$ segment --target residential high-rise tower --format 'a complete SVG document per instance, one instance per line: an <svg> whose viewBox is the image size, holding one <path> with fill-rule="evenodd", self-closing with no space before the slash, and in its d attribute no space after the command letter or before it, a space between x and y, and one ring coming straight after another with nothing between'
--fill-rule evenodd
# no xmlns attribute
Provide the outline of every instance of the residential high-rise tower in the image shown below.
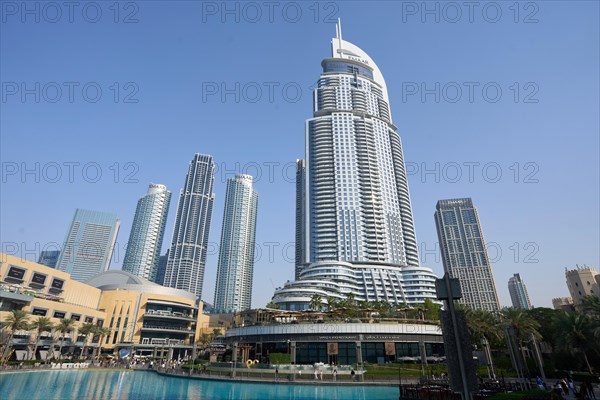
<svg viewBox="0 0 600 400"><path fill-rule="evenodd" d="M166 186L159 184L150 184L147 194L138 201L136 210L122 267L122 270L149 280L155 282L157 271L171 197L171 193L167 190Z"/></svg>
<svg viewBox="0 0 600 400"><path fill-rule="evenodd" d="M313 117L306 122L306 160L297 162L296 231L296 280L275 291L273 300L283 309L306 309L313 294L324 297L344 298L351 294L358 300L383 300L398 304L423 302L426 298L435 299L434 276L431 270L420 266L401 140L392 121L386 83L380 70L368 54L353 44L342 39L339 23L337 37L332 40L332 55L321 62L323 70L313 97Z"/></svg>
<svg viewBox="0 0 600 400"><path fill-rule="evenodd" d="M530 309L533 308L525 285L518 272L512 276L514 277L509 278L508 285L509 292L511 299L513 307L516 308Z"/></svg>
<svg viewBox="0 0 600 400"><path fill-rule="evenodd" d="M220 313L232 313L249 309L251 305L254 257L258 194L253 189L253 176L240 174L228 179L225 202L215 290L214 309Z"/></svg>
<svg viewBox="0 0 600 400"><path fill-rule="evenodd" d="M210 155L196 154L189 165L184 187L180 194L171 245L165 273L164 285L188 291L196 294L201 299L204 276L208 242L214 196L213 192L214 174L214 161Z"/></svg>
<svg viewBox="0 0 600 400"><path fill-rule="evenodd" d="M65 239L64 244L56 265L57 269L70 273L72 279L83 282L99 274L108 271L120 225L120 220L113 214L96 211L76 209L71 225Z"/></svg>
<svg viewBox="0 0 600 400"><path fill-rule="evenodd" d="M462 295L460 302L474 309L481 309L490 311L499 310L500 306L495 283L484 237L477 211L470 198L439 200L434 214L444 269L453 278L458 278L461 287Z"/></svg>

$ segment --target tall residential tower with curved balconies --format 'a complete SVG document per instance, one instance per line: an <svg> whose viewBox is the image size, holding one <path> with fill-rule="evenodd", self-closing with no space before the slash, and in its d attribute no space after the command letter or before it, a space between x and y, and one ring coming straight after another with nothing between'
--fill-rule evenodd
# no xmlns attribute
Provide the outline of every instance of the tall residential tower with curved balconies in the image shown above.
<svg viewBox="0 0 600 400"><path fill-rule="evenodd" d="M434 276L431 270L419 266L419 259L401 140L392 121L386 84L382 74L372 59L362 50L353 44L343 40L338 25L338 35L332 41L332 56L321 61L323 70L313 97L313 117L306 121L306 161L298 163L297 203L296 234L296 281L290 282L276 291L273 299L282 309L305 309L313 294L343 298L352 293L357 300L384 300L398 304L423 302L425 298L435 299Z"/></svg>

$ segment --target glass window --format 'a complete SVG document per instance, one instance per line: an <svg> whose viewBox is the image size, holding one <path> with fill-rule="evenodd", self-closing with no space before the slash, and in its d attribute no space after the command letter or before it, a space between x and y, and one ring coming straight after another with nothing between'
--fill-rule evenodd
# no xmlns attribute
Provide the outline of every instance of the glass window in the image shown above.
<svg viewBox="0 0 600 400"><path fill-rule="evenodd" d="M33 308L32 312L32 315L42 316L46 316L48 310L47 309L37 308Z"/></svg>

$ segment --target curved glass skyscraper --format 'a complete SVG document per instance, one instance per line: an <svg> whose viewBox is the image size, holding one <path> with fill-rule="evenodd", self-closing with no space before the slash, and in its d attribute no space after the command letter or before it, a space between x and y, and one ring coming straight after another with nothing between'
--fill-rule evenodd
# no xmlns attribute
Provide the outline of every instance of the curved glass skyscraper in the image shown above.
<svg viewBox="0 0 600 400"><path fill-rule="evenodd" d="M298 187L296 211L302 214L296 218L296 238L301 240L296 249L296 280L275 292L274 301L282 308L296 309L305 308L311 295L344 297L351 293L359 300L384 300L395 303L412 303L423 302L425 298L435 299L434 276L431 270L420 267L401 141L391 117L386 83L381 72L373 60L361 48L341 39L341 28L332 42L332 56L321 61L323 70L313 97L313 117L306 123L306 162L298 164L297 178L304 180Z"/></svg>
<svg viewBox="0 0 600 400"><path fill-rule="evenodd" d="M123 263L122 270L144 278L156 283L156 276L164 234L170 202L171 194L164 185L158 184L150 184L147 194L138 201L136 210Z"/></svg>
<svg viewBox="0 0 600 400"><path fill-rule="evenodd" d="M251 306L256 226L258 195L253 188L253 178L249 175L238 174L233 178L228 179L225 202L215 291L214 308L217 312L230 313L246 310Z"/></svg>

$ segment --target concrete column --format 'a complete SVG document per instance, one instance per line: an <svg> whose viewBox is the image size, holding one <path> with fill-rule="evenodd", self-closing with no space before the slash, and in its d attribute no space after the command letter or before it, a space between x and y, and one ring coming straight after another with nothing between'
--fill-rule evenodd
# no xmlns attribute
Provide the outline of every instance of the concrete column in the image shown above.
<svg viewBox="0 0 600 400"><path fill-rule="evenodd" d="M296 375L295 377L296 371L296 342L291 340L290 345L290 362L292 366L291 367L291 380L295 382Z"/></svg>
<svg viewBox="0 0 600 400"><path fill-rule="evenodd" d="M173 349L171 346L168 351L168 353L167 360L169 361L173 359Z"/></svg>
<svg viewBox="0 0 600 400"><path fill-rule="evenodd" d="M421 360L422 371L422 375L427 375L426 373L427 359L426 350L424 341L421 338L419 341L419 345Z"/></svg>
<svg viewBox="0 0 600 400"><path fill-rule="evenodd" d="M233 347L232 354L232 377L233 379L236 375L236 366L238 350L238 344L236 343L235 342Z"/></svg>
<svg viewBox="0 0 600 400"><path fill-rule="evenodd" d="M357 375L357 380L362 381L363 379L363 374L358 374L359 371L363 371L362 347L360 341L357 341L356 344L357 367L357 372L356 377Z"/></svg>

